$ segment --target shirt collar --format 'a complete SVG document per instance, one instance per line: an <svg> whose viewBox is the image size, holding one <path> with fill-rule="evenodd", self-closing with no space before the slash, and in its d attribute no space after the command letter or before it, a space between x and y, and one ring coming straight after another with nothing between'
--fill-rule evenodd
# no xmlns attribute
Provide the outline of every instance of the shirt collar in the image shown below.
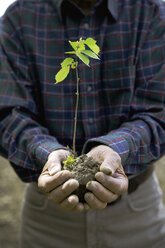
<svg viewBox="0 0 165 248"><path fill-rule="evenodd" d="M119 14L118 4L118 0L108 0L108 9L115 20L117 21Z"/></svg>
<svg viewBox="0 0 165 248"><path fill-rule="evenodd" d="M118 1L120 0L108 0L107 3L108 7L107 5L109 11L114 19L116 21L117 21L119 14L118 5ZM55 3L55 5L57 9L60 19L62 19L62 10L61 12L62 2L65 0L53 0ZM100 2L104 1L102 0L98 1Z"/></svg>

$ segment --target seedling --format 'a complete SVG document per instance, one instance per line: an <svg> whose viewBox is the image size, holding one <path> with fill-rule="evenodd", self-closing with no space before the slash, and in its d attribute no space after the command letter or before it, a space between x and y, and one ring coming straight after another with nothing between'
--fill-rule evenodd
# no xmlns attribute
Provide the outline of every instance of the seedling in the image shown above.
<svg viewBox="0 0 165 248"><path fill-rule="evenodd" d="M73 136L73 145L72 150L73 148L72 156L69 156L67 160L63 162L66 165L72 163L77 160L76 159L76 139L77 121L77 117L79 101L80 94L79 93L79 83L80 81L78 69L79 61L80 60L87 66L89 67L90 59L91 58L99 60L99 55L100 49L96 42L93 38L88 38L84 40L80 37L79 41L75 41L73 42L69 41L70 44L73 49L73 51L66 52L66 54L68 54L72 56L70 57L65 58L61 64L61 68L55 76L55 84L57 84L61 82L67 77L71 69L75 70L77 83L76 86L76 103L74 119Z"/></svg>

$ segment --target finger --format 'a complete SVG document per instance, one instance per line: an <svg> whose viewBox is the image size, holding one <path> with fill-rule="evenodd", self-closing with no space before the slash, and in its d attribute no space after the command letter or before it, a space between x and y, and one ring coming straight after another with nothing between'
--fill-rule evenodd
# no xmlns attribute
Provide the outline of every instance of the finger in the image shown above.
<svg viewBox="0 0 165 248"><path fill-rule="evenodd" d="M70 196L59 204L60 208L62 208L64 210L68 210L75 209L79 202L79 200L77 196L76 195L72 195Z"/></svg>
<svg viewBox="0 0 165 248"><path fill-rule="evenodd" d="M69 179L69 180L65 182L65 183L49 193L48 198L55 202L55 203L59 203L58 204L65 200L71 193L79 187L79 184L77 180L73 179Z"/></svg>
<svg viewBox="0 0 165 248"><path fill-rule="evenodd" d="M107 205L107 203L105 202L103 202L98 199L94 196L94 194L87 192L89 193L86 193L84 197L85 199L85 200L91 209L101 210L105 208Z"/></svg>
<svg viewBox="0 0 165 248"><path fill-rule="evenodd" d="M100 182L103 186L115 194L120 195L127 191L128 187L128 181L127 177L124 176L120 174L120 176L118 173L118 177L108 176L101 172L97 172L95 176L96 180ZM116 175L115 173L114 175Z"/></svg>
<svg viewBox="0 0 165 248"><path fill-rule="evenodd" d="M41 176L39 178L38 182L38 186L44 193L48 193L56 188L61 185L69 179L71 178L71 173L69 171L65 170L61 171L57 173L53 176L51 176L48 174L41 174Z"/></svg>
<svg viewBox="0 0 165 248"><path fill-rule="evenodd" d="M84 205L83 203L79 202L72 210L72 211L77 212L81 212L85 210Z"/></svg>
<svg viewBox="0 0 165 248"><path fill-rule="evenodd" d="M113 193L107 189L102 185L99 182L95 181L91 181L91 182L87 184L87 189L91 191L92 191L92 192L100 201L109 203L115 201L119 196Z"/></svg>
<svg viewBox="0 0 165 248"><path fill-rule="evenodd" d="M90 206L86 203L84 203L84 210L86 211L90 211L91 210Z"/></svg>

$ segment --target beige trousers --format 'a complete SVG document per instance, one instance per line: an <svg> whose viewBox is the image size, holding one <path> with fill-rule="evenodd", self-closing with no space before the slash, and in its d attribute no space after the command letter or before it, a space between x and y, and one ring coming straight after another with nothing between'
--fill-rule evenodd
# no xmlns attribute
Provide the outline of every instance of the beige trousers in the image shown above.
<svg viewBox="0 0 165 248"><path fill-rule="evenodd" d="M148 180L141 184L137 190L133 193L128 195L127 194L123 195L122 199L112 206L107 206L103 211L93 211L78 213L74 213L70 211L62 211L52 202L47 199L38 189L36 183L32 183L27 185L23 207L22 216L22 222L20 236L20 248L165 248L165 210L163 205L161 192L156 175L153 173Z"/></svg>

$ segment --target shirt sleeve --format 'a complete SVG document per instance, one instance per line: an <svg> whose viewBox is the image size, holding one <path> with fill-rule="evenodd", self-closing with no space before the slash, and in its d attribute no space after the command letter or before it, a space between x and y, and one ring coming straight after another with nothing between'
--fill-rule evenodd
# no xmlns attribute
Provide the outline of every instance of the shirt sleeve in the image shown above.
<svg viewBox="0 0 165 248"><path fill-rule="evenodd" d="M84 144L83 152L88 152L94 145L101 143L108 145L113 149L121 156L122 162L125 172L133 174L141 172L154 161L160 158L164 154L165 148L165 24L161 19L159 9L155 9L151 20L148 20L149 25L143 32L141 43L142 44L139 50L137 50L138 55L136 56L137 60L135 61L136 71L134 94L131 105L131 112L129 121L121 125L118 129L111 131L105 135L96 138L90 139Z"/></svg>
<svg viewBox="0 0 165 248"><path fill-rule="evenodd" d="M43 109L40 111L41 107L35 102L36 96L40 97L34 88L33 82L28 71L28 64L24 49L21 40L21 28L19 24L19 9L12 7L11 11L16 18L11 18L12 15L7 14L3 17L0 50L0 154L7 158L23 181L36 181L45 163L50 152L63 147L58 142L55 137L52 137L42 123L41 117Z"/></svg>

